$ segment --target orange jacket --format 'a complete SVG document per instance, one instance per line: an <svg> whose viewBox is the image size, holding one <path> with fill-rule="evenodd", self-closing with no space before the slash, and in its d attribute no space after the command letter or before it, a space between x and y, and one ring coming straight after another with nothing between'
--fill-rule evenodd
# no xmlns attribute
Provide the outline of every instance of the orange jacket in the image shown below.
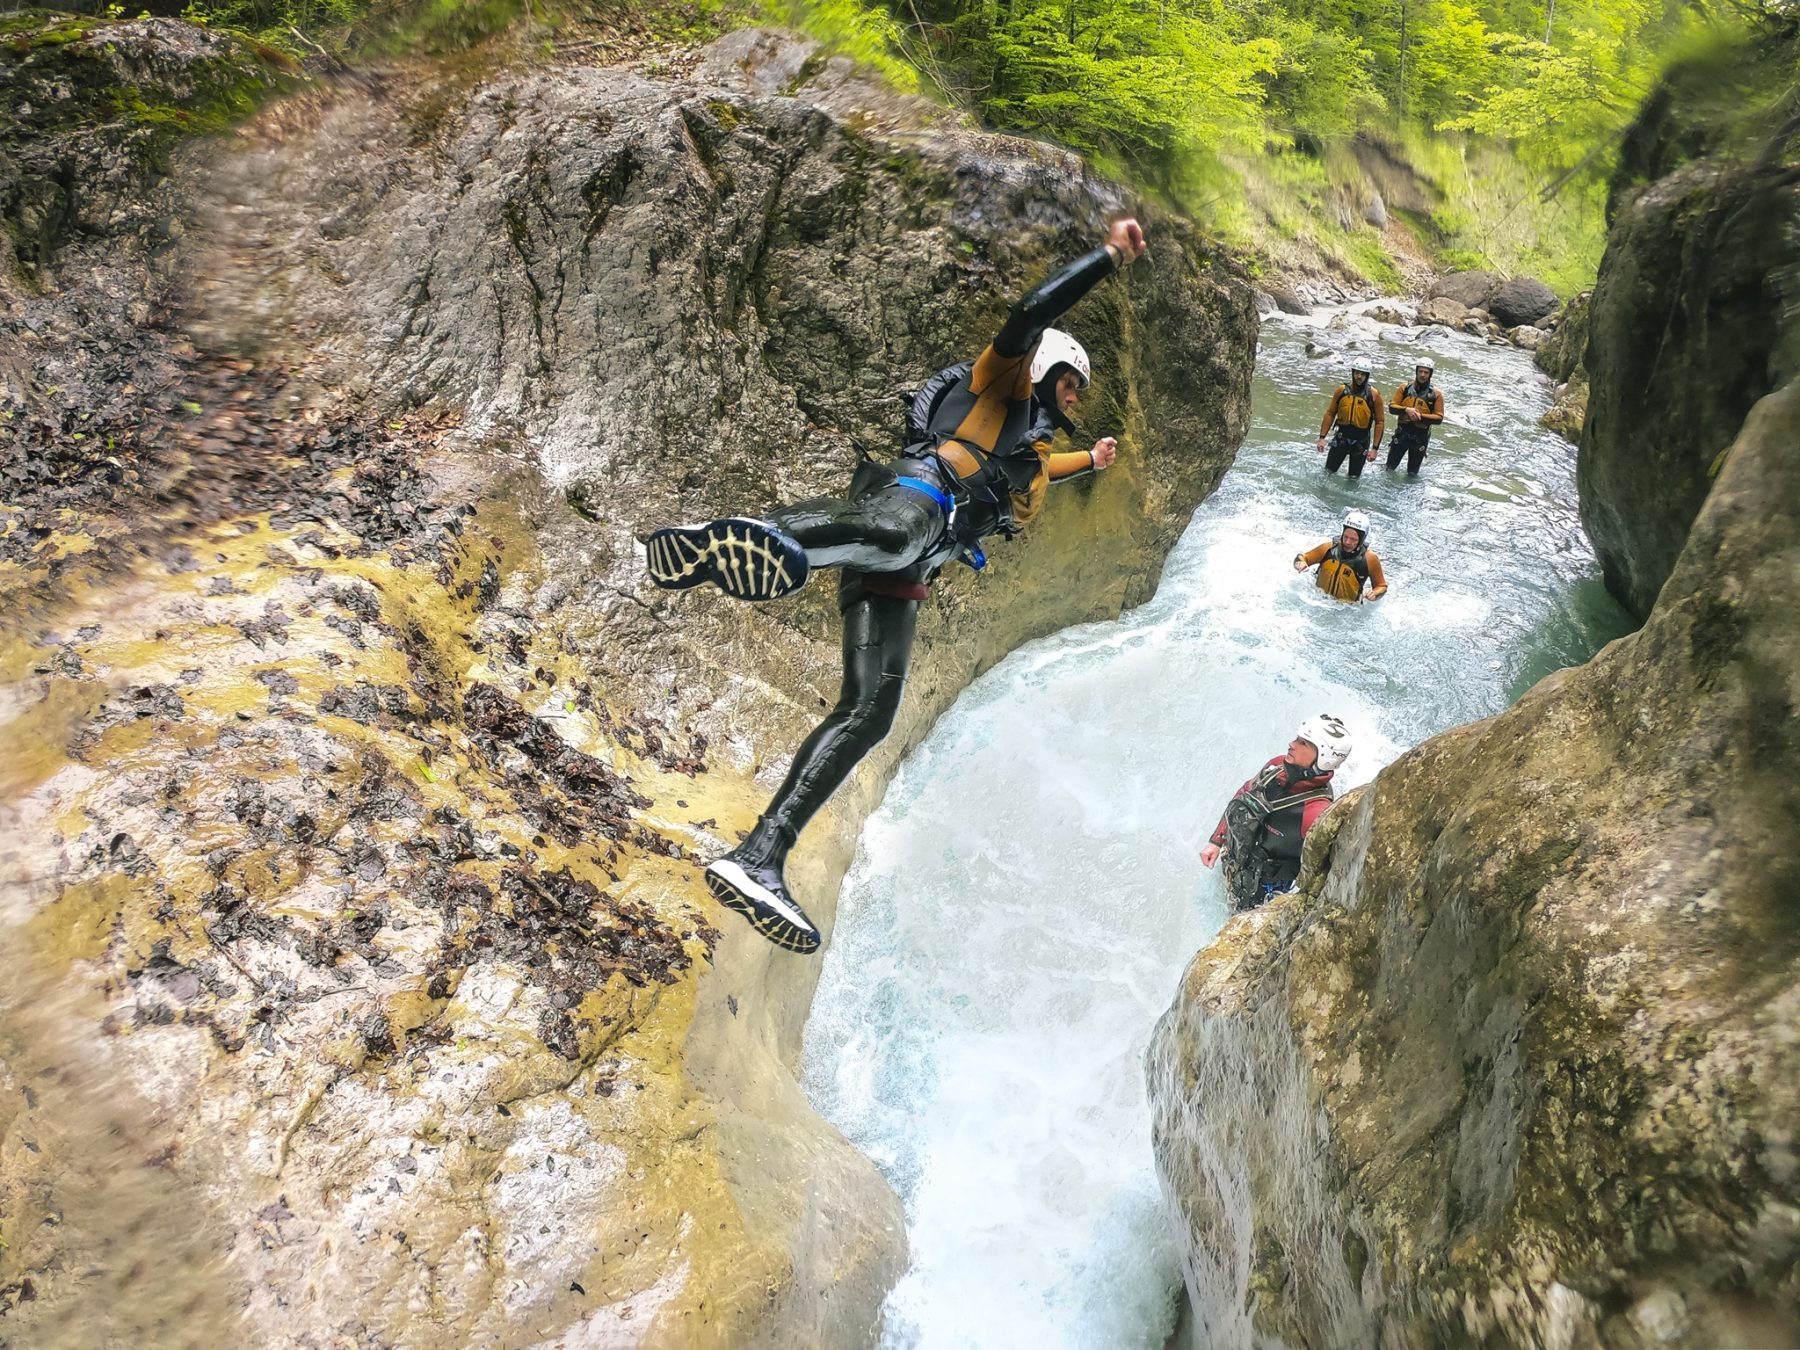
<svg viewBox="0 0 1800 1350"><path fill-rule="evenodd" d="M1406 408L1415 408L1419 413L1419 423L1435 426L1444 420L1445 400L1442 391L1434 387L1428 390L1428 397L1421 397L1416 394L1408 395L1411 384L1403 384L1397 388L1388 409L1398 415Z"/></svg>

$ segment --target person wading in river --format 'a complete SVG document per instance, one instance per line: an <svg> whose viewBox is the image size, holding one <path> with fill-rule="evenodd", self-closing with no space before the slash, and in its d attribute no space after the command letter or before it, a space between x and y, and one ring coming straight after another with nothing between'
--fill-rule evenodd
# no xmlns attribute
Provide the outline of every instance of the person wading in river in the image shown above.
<svg viewBox="0 0 1800 1350"><path fill-rule="evenodd" d="M1445 409L1443 392L1432 385L1435 362L1427 356L1416 363L1414 382L1397 389L1389 410L1396 414L1397 422L1386 461L1386 470L1395 470L1403 455L1407 461L1407 474L1417 475L1426 456L1432 427L1442 423Z"/></svg>
<svg viewBox="0 0 1800 1350"><path fill-rule="evenodd" d="M1273 895L1292 889L1299 873L1303 840L1334 800L1333 773L1347 758L1353 745L1344 723L1329 714L1307 719L1290 742L1284 755L1272 759L1234 794L1199 858L1208 869L1224 857L1227 889L1235 911L1255 908Z"/></svg>
<svg viewBox="0 0 1800 1350"><path fill-rule="evenodd" d="M1385 415L1382 402L1372 383L1370 366L1359 359L1352 364L1350 383L1336 387L1325 411L1316 446L1318 453L1327 452L1327 437L1336 426L1325 465L1327 474L1335 474L1340 464L1347 462L1348 477L1360 478L1365 461L1374 459L1382 442Z"/></svg>
<svg viewBox="0 0 1800 1350"><path fill-rule="evenodd" d="M819 498L771 511L764 519L737 517L655 531L646 542L646 567L654 584L670 590L710 583L736 598L762 602L791 594L816 567L840 567L844 676L839 702L800 747L773 800L741 845L704 869L708 890L775 944L801 953L817 950L821 934L787 891L783 868L798 835L862 758L887 735L899 706L910 659L918 606L939 569L958 555L979 569L983 536L1010 536L1039 513L1049 481L1107 468L1117 452L1113 438L1101 438L1090 450L1050 454L1054 429L1074 430L1069 415L1091 376L1087 354L1073 338L1048 327L1092 288L1145 251L1144 233L1134 218L1114 221L1106 243L1064 268L1016 303L994 341L956 377L924 392L923 435L889 465L864 462L844 498Z"/></svg>
<svg viewBox="0 0 1800 1350"><path fill-rule="evenodd" d="M1346 513L1339 538L1335 541L1327 540L1313 549L1295 556L1293 564L1295 572L1317 566L1316 586L1335 598L1350 603L1378 600L1388 592L1380 558L1366 547L1370 523L1365 512L1353 508Z"/></svg>

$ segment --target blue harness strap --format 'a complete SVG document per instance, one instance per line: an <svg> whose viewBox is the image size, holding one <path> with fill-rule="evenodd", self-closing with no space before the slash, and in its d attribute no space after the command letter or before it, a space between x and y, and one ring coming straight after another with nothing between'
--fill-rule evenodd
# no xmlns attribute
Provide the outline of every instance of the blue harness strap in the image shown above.
<svg viewBox="0 0 1800 1350"><path fill-rule="evenodd" d="M954 518L956 506L954 499L937 486L923 479L907 476L897 476L895 482L900 486L927 496L936 502L944 513L947 527ZM979 571L985 566L986 558L978 543L969 545L960 552L961 560L974 569Z"/></svg>
<svg viewBox="0 0 1800 1350"><path fill-rule="evenodd" d="M953 498L936 486L925 480L919 478L906 476L897 476L895 481L901 486L928 496L938 504L947 518L953 515L955 507Z"/></svg>

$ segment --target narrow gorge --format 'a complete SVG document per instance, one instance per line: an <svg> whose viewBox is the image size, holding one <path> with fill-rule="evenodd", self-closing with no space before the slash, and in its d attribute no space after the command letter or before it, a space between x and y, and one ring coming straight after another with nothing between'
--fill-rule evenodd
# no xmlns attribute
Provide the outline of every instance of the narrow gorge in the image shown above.
<svg viewBox="0 0 1800 1350"><path fill-rule="evenodd" d="M1486 312L1373 294L1328 257L1289 280L1051 142L992 132L795 32L748 27L702 44L562 32L342 63L178 19L0 15L0 1343L36 1346L1320 1347L1780 1345L1800 1341L1800 981L1796 949L1800 543L1800 191L1792 23L1761 47L1677 62L1651 92L1617 152L1607 250L1591 295L1508 343ZM1070 316L1096 367L1082 426L1121 437L1116 467L1057 491L1033 528L933 586L898 723L803 838L787 875L828 938L812 960L775 949L707 895L697 870L746 831L839 683L839 619L829 584L756 608L645 582L645 532L842 489L861 458L898 449L904 395L993 336L1014 297L1130 211L1144 218L1151 252ZM1326 706L1354 724L1345 793L1308 840L1300 889L1238 916L1195 854L1234 785ZM1326 478L1310 440L1321 400L1355 357L1392 376L1435 352L1453 408L1422 477ZM1363 506L1395 584L1380 606L1336 606L1287 563ZM1412 280L1429 192L1359 142L1384 175L1379 227Z"/></svg>

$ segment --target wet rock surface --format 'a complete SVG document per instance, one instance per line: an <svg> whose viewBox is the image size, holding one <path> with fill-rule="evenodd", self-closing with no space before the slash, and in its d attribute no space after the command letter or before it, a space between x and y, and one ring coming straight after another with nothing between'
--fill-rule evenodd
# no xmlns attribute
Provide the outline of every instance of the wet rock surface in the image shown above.
<svg viewBox="0 0 1800 1350"><path fill-rule="evenodd" d="M835 693L838 633L829 587L762 610L647 587L633 536L646 527L841 487L858 449L894 447L900 390L984 342L1019 289L1094 239L1123 198L1058 151L966 131L779 34L734 38L686 82L553 61L475 81L400 71L278 101L228 145L179 148L168 238L122 232L64 241L61 285L7 295L0 323L31 355L3 376L1 714L12 753L0 771L6 1000L0 1022L0 1310L31 1343L322 1343L859 1344L902 1257L898 1205L872 1166L813 1114L790 1074L814 968L765 944L707 898L694 867L747 829L794 744ZM897 732L810 833L789 874L824 923L856 829L899 757L966 682L1021 640L1145 597L1190 510L1221 476L1246 423L1255 311L1237 266L1178 221L1152 217L1153 255L1071 316L1097 361L1089 434L1121 433L1120 467L1057 495L1031 535L934 593Z"/></svg>
<svg viewBox="0 0 1800 1350"><path fill-rule="evenodd" d="M8 287L15 271L33 281L53 280L58 255L71 240L154 235L164 227L154 186L166 174L171 149L196 133L223 129L253 110L259 100L297 75L297 66L283 54L241 38L170 19L145 18L121 22L54 11L29 9L0 16L0 227L0 287Z"/></svg>

